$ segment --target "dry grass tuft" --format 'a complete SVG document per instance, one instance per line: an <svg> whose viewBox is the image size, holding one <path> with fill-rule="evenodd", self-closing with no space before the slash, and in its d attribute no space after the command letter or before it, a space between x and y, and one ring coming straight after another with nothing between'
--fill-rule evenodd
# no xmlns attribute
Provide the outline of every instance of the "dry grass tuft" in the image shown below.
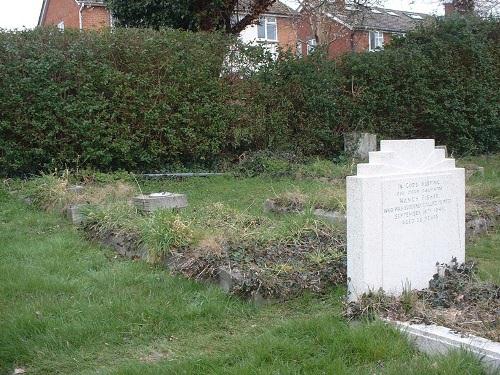
<svg viewBox="0 0 500 375"><path fill-rule="evenodd" d="M202 256L214 256L218 257L222 256L227 246L226 242L221 236L217 236L209 235L210 236L203 237L194 251Z"/></svg>

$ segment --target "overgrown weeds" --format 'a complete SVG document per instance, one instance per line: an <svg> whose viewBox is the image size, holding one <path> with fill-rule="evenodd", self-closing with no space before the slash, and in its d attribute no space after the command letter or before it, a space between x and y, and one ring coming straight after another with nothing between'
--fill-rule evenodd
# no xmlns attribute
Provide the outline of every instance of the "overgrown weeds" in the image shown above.
<svg viewBox="0 0 500 375"><path fill-rule="evenodd" d="M471 333L497 341L500 341L500 322L497 317L500 310L500 287L494 283L480 281L476 274L476 266L472 261L460 265L454 260L450 265L445 267L443 275L435 274L427 289L420 291L405 290L400 297L388 296L381 291L366 293L359 301L348 304L346 311L346 316L351 319L360 318L374 319L377 315L394 320L409 321L414 323L437 324L452 328L465 333Z"/></svg>
<svg viewBox="0 0 500 375"><path fill-rule="evenodd" d="M247 177L264 176L276 178L291 177L298 179L321 179L327 181L338 180L342 180L348 175L353 173L355 164L352 159L345 159L340 163L336 163L332 160L321 159L317 158L305 158L292 153L285 153L265 151L256 151L258 152L246 153L241 156L239 162L233 169L233 175L240 177Z"/></svg>
<svg viewBox="0 0 500 375"><path fill-rule="evenodd" d="M36 206L44 210L51 211L62 211L70 205L79 204L87 204L92 205L113 203L120 202L126 202L132 198L137 192L137 188L129 182L120 178L115 178L101 179L107 182L97 182L99 178L94 179L95 183L87 183L80 185L80 178L68 170L61 172L56 172L49 174L44 174L37 178L28 180L19 180L11 182L11 190L15 190L17 195L29 198ZM90 177L84 180L89 181Z"/></svg>
<svg viewBox="0 0 500 375"><path fill-rule="evenodd" d="M141 228L141 237L148 250L150 261L155 262L155 260L161 259L167 254L173 251L180 251L192 244L194 234L190 223L183 220L180 215L166 210L158 210L145 220Z"/></svg>

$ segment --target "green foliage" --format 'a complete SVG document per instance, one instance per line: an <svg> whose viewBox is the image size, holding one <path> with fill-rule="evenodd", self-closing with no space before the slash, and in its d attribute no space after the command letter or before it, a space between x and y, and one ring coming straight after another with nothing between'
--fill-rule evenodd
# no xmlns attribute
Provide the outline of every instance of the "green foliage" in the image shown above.
<svg viewBox="0 0 500 375"><path fill-rule="evenodd" d="M202 0L136 0L132 1L126 0L105 0L106 4L111 10L119 26L152 28L157 29L164 27L168 27L193 31L212 31L219 30L231 33L237 34L257 18L263 12L271 6L276 0ZM236 23L233 16L236 12L247 13L251 7L254 18L241 17Z"/></svg>
<svg viewBox="0 0 500 375"><path fill-rule="evenodd" d="M119 26L152 28L169 27L180 29L196 31L200 28L201 14L197 14L193 6L195 2L187 0L171 1L147 0L137 0L133 1L123 0L106 0L106 4L111 10ZM216 0L214 1L209 1L207 5L212 7L220 1Z"/></svg>
<svg viewBox="0 0 500 375"><path fill-rule="evenodd" d="M298 164L302 159L298 156L292 153L279 153L267 151L256 151L258 152L249 153L242 155L241 159L232 172L237 176L244 177L266 176L273 177L289 177L293 175L298 168Z"/></svg>
<svg viewBox="0 0 500 375"><path fill-rule="evenodd" d="M498 20L485 20L461 17L448 17L433 21L397 40L383 52L348 56L343 62L344 74L352 80L352 105L349 122L355 129L372 131L385 137L398 138L435 138L438 144L445 144L457 154L477 154L500 150L500 50L499 46L500 24Z"/></svg>
<svg viewBox="0 0 500 375"><path fill-rule="evenodd" d="M253 107L246 109L252 111L251 122L247 125L254 130L251 146L255 148L268 147L274 150L289 150L307 155L336 155L341 151L343 143L342 136L345 115L349 108L349 99L344 93L346 81L337 67L337 63L329 59L322 53L318 52L306 58L296 58L290 54L286 54L274 64L260 70L251 84L255 89Z"/></svg>
<svg viewBox="0 0 500 375"><path fill-rule="evenodd" d="M226 35L194 33L175 30L117 29L112 32L60 32L53 29L0 33L0 175L9 175L37 173L55 168L143 171L155 171L190 168L214 168L222 162L230 162L249 151L271 150L278 153L334 158L342 156L342 134L347 131L369 131L385 138L434 138L457 155L497 152L500 148L500 21L458 17L435 20L397 40L381 52L349 55L340 60L329 60L321 50L301 60L284 51L275 63L259 48L244 46ZM278 158L246 169L275 176L296 173Z"/></svg>
<svg viewBox="0 0 500 375"><path fill-rule="evenodd" d="M206 164L223 149L232 112L226 106L228 90L219 77L225 49L230 39L217 34L208 35L168 30L116 30L104 33L36 29L32 31L0 33L0 169L2 174L29 173L65 165L69 167L94 167L101 170L118 169L153 169L176 164Z"/></svg>
<svg viewBox="0 0 500 375"><path fill-rule="evenodd" d="M149 219L145 221L142 230L142 238L148 249L149 255L152 261L174 250L181 250L191 244L193 234L189 223L185 222L180 216L168 210L160 210L153 213Z"/></svg>

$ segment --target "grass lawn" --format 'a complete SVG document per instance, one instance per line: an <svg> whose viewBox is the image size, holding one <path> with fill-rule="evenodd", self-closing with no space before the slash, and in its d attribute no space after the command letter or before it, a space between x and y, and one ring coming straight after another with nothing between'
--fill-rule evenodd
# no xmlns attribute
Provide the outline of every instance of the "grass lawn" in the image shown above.
<svg viewBox="0 0 500 375"><path fill-rule="evenodd" d="M477 262L478 266L479 275L482 279L494 282L495 284L500 285L500 232L497 228L497 230L479 239L468 246L466 253L468 258Z"/></svg>
<svg viewBox="0 0 500 375"><path fill-rule="evenodd" d="M466 158L459 161L459 166L471 163L484 167L484 176L474 176L468 181L467 192L470 197L481 199L488 199L500 206L500 155L492 155L490 156L483 156ZM500 285L500 230L498 226L484 236L467 245L467 256L478 263L479 275L483 279L495 282L498 285Z"/></svg>
<svg viewBox="0 0 500 375"><path fill-rule="evenodd" d="M78 232L57 215L40 212L15 201L0 189L0 373L10 374L15 367L25 368L28 374L314 374L483 374L477 361L462 353L430 358L414 351L400 334L380 322L349 324L341 316L341 299L345 292L341 287L320 299L306 295L288 302L259 308L226 295L215 288L171 276L165 271L142 262L116 258L112 252L84 241Z"/></svg>

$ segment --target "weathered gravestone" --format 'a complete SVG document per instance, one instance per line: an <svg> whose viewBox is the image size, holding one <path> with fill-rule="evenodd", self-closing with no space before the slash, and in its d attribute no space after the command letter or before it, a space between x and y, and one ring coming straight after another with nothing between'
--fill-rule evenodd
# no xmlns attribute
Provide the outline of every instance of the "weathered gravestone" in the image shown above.
<svg viewBox="0 0 500 375"><path fill-rule="evenodd" d="M437 271L437 264L448 263L454 258L463 263L465 256L465 200L464 169L456 168L454 159L446 159L444 150L435 148L434 140L395 140L381 141L381 151L369 153L369 163L358 164L357 175L347 177L347 216L348 280L349 298L354 301L365 292L383 289L387 294L398 295L406 288L421 289L428 287L428 282Z"/></svg>
<svg viewBox="0 0 500 375"><path fill-rule="evenodd" d="M355 132L349 133L344 133L344 150L347 155L364 161L368 160L369 152L376 151L377 147L377 137L375 134Z"/></svg>

